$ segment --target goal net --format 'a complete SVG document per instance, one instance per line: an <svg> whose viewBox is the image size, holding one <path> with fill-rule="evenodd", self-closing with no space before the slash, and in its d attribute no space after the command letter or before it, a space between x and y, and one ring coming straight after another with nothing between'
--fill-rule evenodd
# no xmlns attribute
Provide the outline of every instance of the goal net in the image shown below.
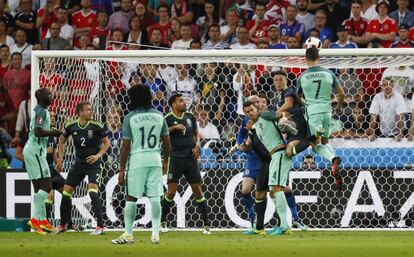
<svg viewBox="0 0 414 257"><path fill-rule="evenodd" d="M247 155L239 152L230 155L229 150L235 143L243 114L241 104L250 96L256 94L266 94L272 109L277 95L273 72L282 69L287 73L287 86L295 87L297 78L307 68L303 50L234 50L212 51L191 50L129 51L34 51L32 58L32 100L36 89L46 87L51 90L54 100L50 109L57 116L57 127L61 129L67 121L76 118L75 107L79 101L89 101L93 104L94 118L104 123L108 129L110 148L103 158L99 189L103 205L105 226L109 228L121 228L123 224L124 190L117 185L117 177L123 117L129 112L126 90L133 85L140 83L147 85L153 93L153 104L156 109L165 113L170 111L166 100L175 91L183 94L189 110L196 114L202 139L202 152L199 164L203 178L203 187L209 208L212 228L229 229L250 227L248 215L241 202L241 183ZM320 65L332 70L345 90L345 104L343 112L332 114L330 144L343 161L344 189L338 192L329 165L309 149L295 156L289 182L296 197L299 216L310 228L368 228L413 227L414 206L414 156L410 133L414 133L412 112L414 105L412 98L414 78L414 49L321 49ZM175 204L168 218L172 227L183 228L197 228L203 225L189 186L183 178L174 200ZM87 193L87 178L77 189L73 199L72 217L76 223L88 227L96 225L90 205L91 201ZM139 210L137 216L136 227L150 227L150 205L146 197L138 200ZM74 161L74 147L69 141L66 146L63 176L67 174ZM268 201L265 222L267 227L278 225L278 220L272 201ZM380 82L389 77L393 84L393 95L389 98L378 95L384 89ZM55 192L54 220L59 220L60 194Z"/></svg>

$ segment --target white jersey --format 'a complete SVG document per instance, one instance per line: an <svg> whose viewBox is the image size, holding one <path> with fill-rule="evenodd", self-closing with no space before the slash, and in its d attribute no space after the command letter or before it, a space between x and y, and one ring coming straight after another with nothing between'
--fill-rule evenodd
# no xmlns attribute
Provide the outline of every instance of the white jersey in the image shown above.
<svg viewBox="0 0 414 257"><path fill-rule="evenodd" d="M412 92L412 91L414 84L414 71L413 69L409 67L405 67L401 69L397 67L390 67L385 70L384 70L381 81L382 80L386 78L392 78L394 85L394 92L397 92L403 95L404 97L406 108L406 113L411 113L411 100L407 97L410 92Z"/></svg>
<svg viewBox="0 0 414 257"><path fill-rule="evenodd" d="M233 49L257 49L257 46L254 44L249 42L249 43L244 45L240 45L240 43L238 43L230 45L230 48Z"/></svg>
<svg viewBox="0 0 414 257"><path fill-rule="evenodd" d="M15 52L21 53L22 55L22 67L24 68L31 63L31 54L33 46L33 45L26 43L21 47L18 47L17 44L12 44L14 45L9 46L10 50L10 54L12 54Z"/></svg>
<svg viewBox="0 0 414 257"><path fill-rule="evenodd" d="M177 71L174 67L168 65L164 68L161 68L161 66L158 68L156 77L161 80L165 82L166 88L167 86L166 98L167 99L169 98L172 92L171 90L170 92L170 88L174 88L167 85L170 85L171 83L175 83L176 80L178 76L178 72Z"/></svg>
<svg viewBox="0 0 414 257"><path fill-rule="evenodd" d="M197 86L197 85L196 81L192 78L188 76L188 77L183 80L181 80L178 78L174 81L169 84L168 87L168 91L182 94L185 102L188 109L192 109L191 108L195 100L195 94Z"/></svg>

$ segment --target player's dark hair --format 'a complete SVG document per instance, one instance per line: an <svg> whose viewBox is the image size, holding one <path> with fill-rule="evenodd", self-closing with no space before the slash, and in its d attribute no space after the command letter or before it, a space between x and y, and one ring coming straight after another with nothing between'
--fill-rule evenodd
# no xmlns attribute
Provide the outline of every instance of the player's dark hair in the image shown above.
<svg viewBox="0 0 414 257"><path fill-rule="evenodd" d="M255 102L251 100L248 100L244 102L243 105L243 109L252 105L254 106Z"/></svg>
<svg viewBox="0 0 414 257"><path fill-rule="evenodd" d="M258 94L258 97L262 99L265 99L268 106L269 104L270 106L270 100L266 94L267 93L262 92Z"/></svg>
<svg viewBox="0 0 414 257"><path fill-rule="evenodd" d="M81 110L82 112L84 108L84 106L89 105L91 105L91 103L87 101L83 101L79 102L76 106L75 109L76 114L79 114Z"/></svg>
<svg viewBox="0 0 414 257"><path fill-rule="evenodd" d="M315 48L308 48L307 50L306 48L306 53L305 55L307 60L310 61L315 61L319 59L319 49Z"/></svg>
<svg viewBox="0 0 414 257"><path fill-rule="evenodd" d="M168 105L172 107L172 105L178 97L182 97L183 95L179 93L173 93L170 97L168 101Z"/></svg>
<svg viewBox="0 0 414 257"><path fill-rule="evenodd" d="M152 95L150 89L146 86L142 84L138 84L129 88L127 92L130 100L130 108L133 110L138 109L136 108L148 109L152 107Z"/></svg>
<svg viewBox="0 0 414 257"><path fill-rule="evenodd" d="M42 97L44 93L48 92L48 89L46 88L40 88L36 90L35 93L35 98L36 98L38 102L42 102L43 99L40 98Z"/></svg>

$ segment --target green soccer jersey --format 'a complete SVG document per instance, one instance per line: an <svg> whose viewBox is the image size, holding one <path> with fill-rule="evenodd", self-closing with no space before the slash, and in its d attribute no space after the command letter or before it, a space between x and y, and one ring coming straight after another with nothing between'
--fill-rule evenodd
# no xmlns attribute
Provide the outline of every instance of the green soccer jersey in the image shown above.
<svg viewBox="0 0 414 257"><path fill-rule="evenodd" d="M146 110L138 109L130 113L124 118L123 129L123 139L128 139L132 141L132 143L129 158L129 167L133 168L148 167L161 167L161 156L160 141L162 136L168 135L168 128L163 114L151 108Z"/></svg>
<svg viewBox="0 0 414 257"><path fill-rule="evenodd" d="M339 82L333 73L329 70L319 66L315 66L310 68L301 74L297 81L297 90L299 94L303 94L305 98L306 112L307 114L326 113L332 113L331 99L331 95L334 89L339 86Z"/></svg>
<svg viewBox="0 0 414 257"><path fill-rule="evenodd" d="M50 115L48 110L39 105L37 105L34 110L34 114L31 119L30 126L28 145L32 146L36 146L44 148L47 148L48 141L48 137L36 137L34 133L34 128L38 127L43 129L44 130L49 131L50 129Z"/></svg>
<svg viewBox="0 0 414 257"><path fill-rule="evenodd" d="M257 135L269 152L279 145L283 144L282 136L280 132L275 123L277 121L276 114L269 111L266 111L261 113L258 119L253 126L256 131Z"/></svg>

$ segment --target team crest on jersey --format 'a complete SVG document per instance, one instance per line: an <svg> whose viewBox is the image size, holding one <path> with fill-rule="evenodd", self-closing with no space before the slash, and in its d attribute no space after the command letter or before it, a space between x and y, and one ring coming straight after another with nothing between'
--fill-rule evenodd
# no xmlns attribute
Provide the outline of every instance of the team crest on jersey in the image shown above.
<svg viewBox="0 0 414 257"><path fill-rule="evenodd" d="M385 24L384 27L385 30L388 30L388 24Z"/></svg>
<svg viewBox="0 0 414 257"><path fill-rule="evenodd" d="M37 123L38 125L42 125L43 123L43 119L44 118L40 117L37 119Z"/></svg>
<svg viewBox="0 0 414 257"><path fill-rule="evenodd" d="M93 138L93 131L92 130L88 130L88 137L89 139Z"/></svg>
<svg viewBox="0 0 414 257"><path fill-rule="evenodd" d="M186 120L188 126L192 126L192 123L190 119L188 117Z"/></svg>

